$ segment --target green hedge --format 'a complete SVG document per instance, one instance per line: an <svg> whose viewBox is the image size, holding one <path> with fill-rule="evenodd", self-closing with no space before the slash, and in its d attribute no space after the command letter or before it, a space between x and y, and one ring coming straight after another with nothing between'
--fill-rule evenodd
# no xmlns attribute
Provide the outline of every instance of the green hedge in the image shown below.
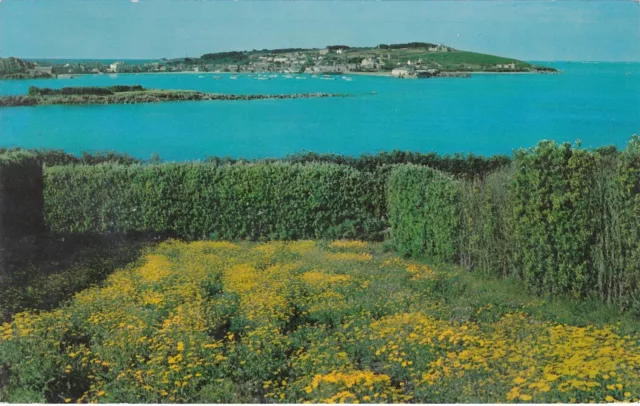
<svg viewBox="0 0 640 406"><path fill-rule="evenodd" d="M44 231L43 213L43 194L42 189L43 185L42 164L33 153L22 151L8 151L0 154L0 240L5 242Z"/></svg>
<svg viewBox="0 0 640 406"><path fill-rule="evenodd" d="M460 198L460 190L459 183L450 176L430 168L410 164L396 166L391 172L388 178L388 214L392 232L393 243L400 254L413 256L428 255L444 260L452 260L458 251L459 208L457 203Z"/></svg>
<svg viewBox="0 0 640 406"><path fill-rule="evenodd" d="M514 237L515 220L510 185L513 180L514 172L513 166L509 166L491 174L481 181L461 183L461 197L460 201L461 223L459 239L460 249L458 256L461 264L469 269L473 269L487 275L495 275L505 277L519 275L519 270L514 263L514 255L518 248L518 242Z"/></svg>
<svg viewBox="0 0 640 406"><path fill-rule="evenodd" d="M590 255L596 240L597 205L595 200L596 184L599 161L598 155L582 149L573 149L570 144L558 145L552 142L541 142L535 149L521 150L516 154L514 162L516 169L513 185L513 199L515 214L517 219L514 238L518 239L521 245L516 254L516 262L522 264L523 279L528 286L537 291L552 294L570 294L575 297L585 296L592 281L592 259Z"/></svg>
<svg viewBox="0 0 640 406"><path fill-rule="evenodd" d="M380 215L385 196L373 192L379 184L373 175L343 166L331 164L312 164L306 165L282 163L217 165L210 163L191 163L187 164L66 166L45 168L45 216L50 229L57 232L96 233L147 231L172 233L185 238L244 239L354 238L381 239L385 223Z"/></svg>
<svg viewBox="0 0 640 406"><path fill-rule="evenodd" d="M6 286L8 276L10 258L15 251L24 250L30 254L33 248L31 242L34 236L44 232L43 203L43 185L42 164L33 154L22 151L12 151L0 153L0 286Z"/></svg>
<svg viewBox="0 0 640 406"><path fill-rule="evenodd" d="M597 239L592 254L594 273L591 289L601 298L610 303L618 303L625 309L632 308L640 314L640 137L635 136L624 151L617 157L605 156L598 175L595 200L599 211L596 220Z"/></svg>
<svg viewBox="0 0 640 406"><path fill-rule="evenodd" d="M576 298L596 298L640 313L640 138L634 136L625 150L619 153L611 149L588 150L548 141L540 142L537 147L516 152L512 165L475 182L457 181L428 169L409 165L396 167L390 176L388 186L388 202L393 241L399 252L406 255L428 255L440 258L452 258L471 269L487 274L521 279L528 290L544 295Z"/></svg>

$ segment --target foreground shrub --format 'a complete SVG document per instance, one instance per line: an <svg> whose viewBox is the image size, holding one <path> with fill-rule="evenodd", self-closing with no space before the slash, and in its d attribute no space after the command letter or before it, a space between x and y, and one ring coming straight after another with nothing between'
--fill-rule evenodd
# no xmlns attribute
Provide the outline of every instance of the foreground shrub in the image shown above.
<svg viewBox="0 0 640 406"><path fill-rule="evenodd" d="M402 254L455 258L467 267L487 274L521 279L530 291L551 297L566 296L575 299L597 298L602 301L617 304L622 309L640 313L640 138L633 137L626 149L621 152L607 148L592 150L546 141L534 148L517 151L512 166L471 182L454 182L443 175L436 176L428 169L409 166L394 170L389 180L389 212L394 243Z"/></svg>

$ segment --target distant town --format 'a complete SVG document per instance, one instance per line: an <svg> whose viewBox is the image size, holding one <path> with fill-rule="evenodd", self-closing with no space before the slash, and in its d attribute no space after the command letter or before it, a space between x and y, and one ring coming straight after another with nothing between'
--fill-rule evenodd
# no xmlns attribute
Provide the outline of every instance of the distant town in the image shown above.
<svg viewBox="0 0 640 406"><path fill-rule="evenodd" d="M526 72L547 73L556 72L553 68L537 66L515 59L458 50L445 45L419 42L401 44L380 44L375 47L350 47L346 45L332 45L322 49L307 49L297 48L209 53L195 58L162 59L140 63L128 63L124 61L89 61L57 63L53 60L23 60L15 57L0 59L0 77L6 79L37 78L63 78L75 75L129 73L199 72L264 73L268 72L298 74L337 74L358 73L381 74L402 78L414 78L444 76L464 76L473 72Z"/></svg>

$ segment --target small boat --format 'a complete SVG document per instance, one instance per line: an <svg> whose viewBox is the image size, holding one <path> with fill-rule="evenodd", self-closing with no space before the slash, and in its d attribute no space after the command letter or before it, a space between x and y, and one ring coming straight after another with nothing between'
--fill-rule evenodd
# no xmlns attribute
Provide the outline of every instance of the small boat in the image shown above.
<svg viewBox="0 0 640 406"><path fill-rule="evenodd" d="M313 73L312 78L316 78L319 76L314 74Z"/></svg>
<svg viewBox="0 0 640 406"><path fill-rule="evenodd" d="M212 79L216 80L223 79L223 77L221 76L213 76Z"/></svg>
<svg viewBox="0 0 640 406"><path fill-rule="evenodd" d="M352 81L353 79L349 77L343 76L343 78L342 76L343 80L348 81Z"/></svg>
<svg viewBox="0 0 640 406"><path fill-rule="evenodd" d="M283 78L290 79L294 77L291 75L284 75Z"/></svg>
<svg viewBox="0 0 640 406"><path fill-rule="evenodd" d="M299 76L297 77L295 77L295 79L300 80L305 80L308 78Z"/></svg>
<svg viewBox="0 0 640 406"><path fill-rule="evenodd" d="M271 80L270 78L266 77L258 77L258 80Z"/></svg>
<svg viewBox="0 0 640 406"><path fill-rule="evenodd" d="M377 94L377 92L375 91L371 91L372 96L373 95Z"/></svg>
<svg viewBox="0 0 640 406"><path fill-rule="evenodd" d="M201 75L197 77L201 78L204 78L206 76Z"/></svg>
<svg viewBox="0 0 640 406"><path fill-rule="evenodd" d="M238 76L234 75L235 76L231 76L230 79L234 80L238 79Z"/></svg>

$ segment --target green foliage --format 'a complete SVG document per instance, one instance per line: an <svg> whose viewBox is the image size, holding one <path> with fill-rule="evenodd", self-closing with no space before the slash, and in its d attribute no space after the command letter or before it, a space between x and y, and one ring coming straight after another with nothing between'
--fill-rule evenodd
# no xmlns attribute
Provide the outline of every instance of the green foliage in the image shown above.
<svg viewBox="0 0 640 406"><path fill-rule="evenodd" d="M30 165L37 164L38 160L36 154L31 151L24 150L18 149L10 149L0 148L0 166L9 166L18 164L21 165Z"/></svg>
<svg viewBox="0 0 640 406"><path fill-rule="evenodd" d="M565 297L576 300L595 299L640 314L640 139L635 135L625 150L619 153L614 147L588 150L548 141L540 142L537 147L516 152L513 164L478 180L454 182L458 190L442 192L442 181L427 169L409 166L394 170L388 184L388 208L394 243L401 253L413 255L425 254L442 258L442 251L468 268L489 276L498 276L522 280L527 290L549 297ZM433 240L445 243L446 249L435 249ZM439 236L430 235L431 230L439 230Z"/></svg>
<svg viewBox="0 0 640 406"><path fill-rule="evenodd" d="M515 62L517 68L523 68L531 66L531 65L525 62L519 61L513 59L497 56L479 53L464 51L454 51L452 52L435 52L421 55L421 58L429 62L436 62L442 65L445 69L450 68L463 69L465 66L472 65L483 67L492 67L498 64L502 64Z"/></svg>
<svg viewBox="0 0 640 406"><path fill-rule="evenodd" d="M621 152L618 159L608 156L598 175L597 182L597 200L599 212L597 225L598 235L593 255L595 279L594 286L599 297L609 303L619 303L623 309L630 309L635 313L640 314L640 137L634 136L625 150Z"/></svg>
<svg viewBox="0 0 640 406"><path fill-rule="evenodd" d="M29 309L45 310L54 308L77 292L103 280L113 271L135 261L143 249L150 245L148 236L136 236L132 238L121 236L112 236L106 237L87 235L39 235L34 242L28 244L14 245L5 258L7 272L0 276L0 284L3 288L0 297L0 322L8 320L15 313Z"/></svg>
<svg viewBox="0 0 640 406"><path fill-rule="evenodd" d="M320 154L309 152L289 155L283 160L294 163L327 162L350 166L358 170L373 172L386 165L405 164L413 164L430 167L452 175L458 178L471 180L481 178L494 171L510 164L511 160L507 155L499 155L488 157L477 156L472 154L466 154L440 155L434 152L426 153L394 150L390 152L381 152L374 155L366 154L356 157L333 154Z"/></svg>
<svg viewBox="0 0 640 406"><path fill-rule="evenodd" d="M28 90L28 95L33 96L65 95L113 95L115 91L108 87L66 87L59 89L43 88L39 88L35 86L30 86Z"/></svg>
<svg viewBox="0 0 640 406"><path fill-rule="evenodd" d="M515 267L513 256L518 247L518 243L514 236L515 219L513 215L513 207L509 187L514 175L512 166L508 166L491 174L481 181L475 182L466 182L461 185L461 196L460 205L461 209L460 248L459 258L461 265L486 275L494 275L506 277L519 275L519 269Z"/></svg>
<svg viewBox="0 0 640 406"><path fill-rule="evenodd" d="M70 165L80 164L87 165L94 165L102 163L116 163L128 165L142 162L141 160L125 154L110 151L93 153L83 152L78 156L59 149L24 149L18 148L0 148L0 165L3 160L14 159L21 156L30 156L47 166Z"/></svg>
<svg viewBox="0 0 640 406"><path fill-rule="evenodd" d="M570 144L560 145L547 141L530 150L520 150L516 154L514 163L517 169L514 180L514 209L517 220L514 237L522 244L514 257L522 267L523 277L527 286L537 291L552 294L570 294L577 298L584 297L591 282L590 277L591 261L589 253L595 242L595 207L594 196L598 156L585 150L571 148Z"/></svg>
<svg viewBox="0 0 640 406"><path fill-rule="evenodd" d="M124 92L139 91L143 91L146 89L139 85L115 85L113 86L106 87L113 92Z"/></svg>
<svg viewBox="0 0 640 406"><path fill-rule="evenodd" d="M145 231L168 232L186 238L252 239L349 238L380 239L384 223L379 214L385 198L369 193L377 186L373 175L347 167L331 164L311 164L307 165L283 163L218 165L210 163L135 165L128 166L108 164L92 166L68 166L47 168L45 172L45 214L47 223L52 230L77 233L90 232L100 233Z"/></svg>
<svg viewBox="0 0 640 406"><path fill-rule="evenodd" d="M42 231L44 225L42 216L43 198L42 186L43 182L42 165L35 154L25 151L5 151L0 154L0 262L2 262L3 251L9 248L8 244L12 241ZM0 264L0 273L2 273L3 264Z"/></svg>
<svg viewBox="0 0 640 406"><path fill-rule="evenodd" d="M388 209L389 221L391 225L393 241L400 254L415 256L426 255L445 260L453 259L458 250L457 243L458 229L460 225L458 201L460 197L460 188L458 183L451 177L430 168L413 165L400 165L393 169L388 179Z"/></svg>

